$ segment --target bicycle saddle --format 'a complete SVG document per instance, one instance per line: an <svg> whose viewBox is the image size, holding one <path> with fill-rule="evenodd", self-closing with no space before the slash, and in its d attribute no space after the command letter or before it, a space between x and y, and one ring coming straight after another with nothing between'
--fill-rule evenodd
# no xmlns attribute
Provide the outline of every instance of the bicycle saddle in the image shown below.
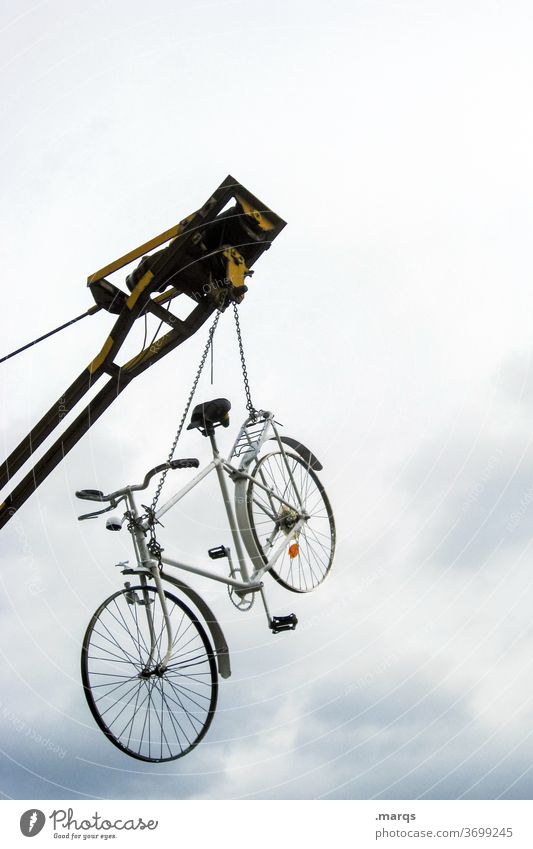
<svg viewBox="0 0 533 849"><path fill-rule="evenodd" d="M229 424L229 411L232 405L228 399L220 398L196 405L193 410L190 423L187 428L188 430L198 428L205 435L212 433L215 426L220 425L227 428Z"/></svg>

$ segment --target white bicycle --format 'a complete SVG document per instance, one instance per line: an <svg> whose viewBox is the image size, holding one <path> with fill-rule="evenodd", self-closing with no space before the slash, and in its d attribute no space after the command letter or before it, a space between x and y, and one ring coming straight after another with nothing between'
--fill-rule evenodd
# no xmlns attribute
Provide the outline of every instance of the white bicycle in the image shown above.
<svg viewBox="0 0 533 849"><path fill-rule="evenodd" d="M155 473L200 466L197 459L171 460L148 471L142 484L126 486L106 495L99 491L85 490L76 493L79 498L108 503L107 508L79 517L85 520L125 504L124 515L106 520L109 530L119 530L125 525L131 534L136 565L120 564L122 573L131 579L98 607L87 628L82 647L82 682L91 712L107 738L126 754L143 761L158 762L174 760L187 754L201 741L210 726L217 703L218 673L225 679L231 675L228 647L221 629L211 609L199 594L168 570L187 571L227 585L232 602L241 610L248 610L259 594L272 633L294 630L297 616L271 616L262 580L267 573L288 590L306 594L323 582L330 570L335 550L335 524L329 501L316 474L322 467L314 455L298 441L280 434L272 412L254 411L241 426L228 460L219 454L214 428L229 425L230 401L218 399L195 406L189 428L196 428L211 441L213 460L157 510L145 507L140 512L134 494L145 489ZM228 561L226 575L169 558L155 537L157 521L213 471L216 475L226 509L232 546L221 545L208 551L210 559ZM234 485L234 497L230 496L228 480ZM164 582L180 594L164 588Z"/></svg>

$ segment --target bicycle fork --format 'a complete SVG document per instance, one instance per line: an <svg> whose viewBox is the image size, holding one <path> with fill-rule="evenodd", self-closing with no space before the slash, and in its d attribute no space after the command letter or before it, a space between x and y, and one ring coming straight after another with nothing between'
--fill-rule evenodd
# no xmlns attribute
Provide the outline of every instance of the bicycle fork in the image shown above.
<svg viewBox="0 0 533 849"><path fill-rule="evenodd" d="M171 655L173 640L173 635L165 597L159 573L159 566L157 562L152 560L150 567L150 571L156 585L157 594L160 602L164 620L167 639L167 650L163 659L153 667L157 643L158 641L155 632L153 615L146 588L146 578L143 574L140 581L143 585L143 594L150 635L150 652L144 669L142 673L144 677L149 677L153 674L162 675L166 670Z"/></svg>
<svg viewBox="0 0 533 849"><path fill-rule="evenodd" d="M165 596L159 570L159 563L151 556L147 546L143 529L139 526L137 510L131 493L128 493L128 502L133 521L132 538L133 536L136 557L139 567L143 570L140 574L140 580L142 587L143 599L150 636L150 650L145 666L141 673L142 677L149 678L152 674L161 675L165 672L171 656L174 636L172 630ZM154 581L164 620L167 640L167 649L162 661L154 665L156 655L158 639L156 635L150 595L147 590L147 583L146 572L149 572Z"/></svg>

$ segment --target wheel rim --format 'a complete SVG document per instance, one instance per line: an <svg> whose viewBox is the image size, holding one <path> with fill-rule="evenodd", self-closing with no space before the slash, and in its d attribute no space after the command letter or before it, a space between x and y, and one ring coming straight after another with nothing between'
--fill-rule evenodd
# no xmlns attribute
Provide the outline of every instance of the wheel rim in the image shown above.
<svg viewBox="0 0 533 849"><path fill-rule="evenodd" d="M155 762L174 760L185 755L198 744L208 730L215 710L218 690L216 666L210 644L203 627L185 604L169 593L165 594L173 635L172 653L165 671L160 666L166 652L167 642L164 620L155 587L139 587L118 591L103 603L93 616L86 633L82 653L82 678L87 701L95 719L110 741L128 755L141 760ZM150 632L145 606L131 600L135 599L149 601L156 641L156 649L151 666L147 667L150 645Z"/></svg>
<svg viewBox="0 0 533 849"><path fill-rule="evenodd" d="M271 552L286 535L287 539L286 549L270 570L270 574L287 589L302 593L311 591L323 581L331 568L335 545L335 528L332 510L325 491L316 475L300 457L285 451L288 470L281 452L272 452L259 460L253 472L247 491L247 508L249 521L255 543L263 561L267 563ZM290 530L304 511L308 516L296 540L289 540ZM259 482L269 487L291 505L285 505L270 496L260 487ZM297 541L297 550L289 551Z"/></svg>

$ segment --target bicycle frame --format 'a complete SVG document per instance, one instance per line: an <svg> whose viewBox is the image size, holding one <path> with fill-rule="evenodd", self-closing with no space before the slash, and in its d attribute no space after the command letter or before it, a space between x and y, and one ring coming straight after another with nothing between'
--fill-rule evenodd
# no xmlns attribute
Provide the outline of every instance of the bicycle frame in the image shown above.
<svg viewBox="0 0 533 849"><path fill-rule="evenodd" d="M269 623L270 615L261 579L274 565L285 550L289 541L297 537L308 516L302 509L302 499L291 473L283 445L271 413L264 413L262 422L247 419L241 427L230 456L241 458L238 467L220 455L214 434L209 435L213 455L213 459L188 483L163 504L155 514L157 521L161 518L212 472L216 474L225 507L238 565L237 569L233 569L231 556L229 560L231 576L226 576L164 556L160 557L162 565L178 569L225 584L242 597L250 593L260 593ZM256 486L264 490L273 509L273 500L298 515L298 519L274 549L265 564L251 531L246 513L246 489L248 482L253 480ZM142 520L138 513L132 489L128 488L125 493L130 515L134 520L130 526L138 568L127 572L139 574L142 586L146 586L146 578L148 574L154 579L164 615L167 638L167 651L160 665L164 669L171 655L173 637L162 582L165 576L158 563L149 552L145 537L148 526L146 519ZM292 504L263 483L249 474L246 470L257 457L262 446L270 438L276 440L298 499L299 505ZM151 619L150 605L146 596L144 600L152 642L148 665L152 663L155 649L155 636ZM226 475L235 483L235 510L228 490ZM249 571L242 542L252 563L252 572ZM240 575L240 581L233 576L237 570Z"/></svg>

